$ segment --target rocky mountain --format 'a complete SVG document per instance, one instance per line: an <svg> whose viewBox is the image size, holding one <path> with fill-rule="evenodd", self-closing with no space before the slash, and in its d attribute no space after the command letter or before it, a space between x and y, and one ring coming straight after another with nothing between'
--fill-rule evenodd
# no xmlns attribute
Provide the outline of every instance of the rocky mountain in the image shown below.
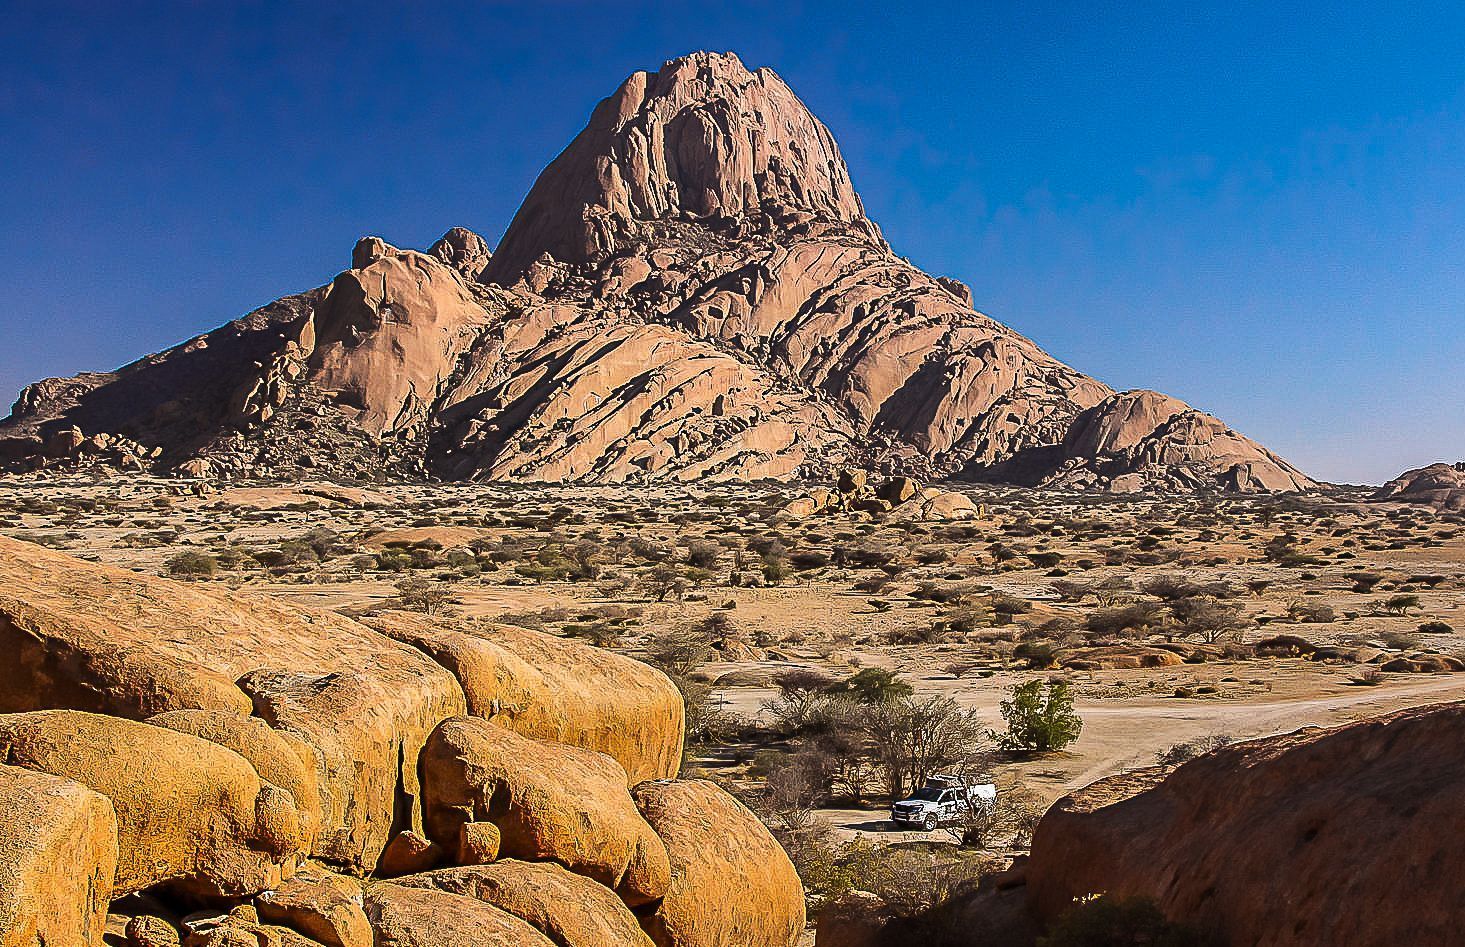
<svg viewBox="0 0 1465 947"><path fill-rule="evenodd" d="M1420 504L1432 507L1437 510L1454 512L1465 511L1465 461L1454 464L1438 463L1408 471L1386 484L1375 493L1374 498L1379 500Z"/></svg>
<svg viewBox="0 0 1465 947"><path fill-rule="evenodd" d="M365 237L355 248L350 267L325 286L279 300L226 326L112 372L45 380L27 388L0 429L0 461L16 466L94 462L199 475L294 475L304 468L338 477L427 476L447 479L593 481L807 476L847 463L920 474L1111 489L1297 490L1315 485L1305 475L1215 419L1153 392L1114 393L975 309L967 286L924 273L893 252L866 213L831 134L770 69L749 70L732 54L696 53L632 76L595 109L585 130L542 172L496 250L460 227L423 253Z"/></svg>
<svg viewBox="0 0 1465 947"><path fill-rule="evenodd" d="M1041 820L1026 871L1026 895L1038 918L1052 919L1089 895L1152 899L1165 914L1227 944L1306 945L1451 944L1458 940L1458 909L1451 899L1438 896L1465 877L1465 857L1453 840L1462 823L1462 758L1448 749L1465 733L1465 706L1449 704L1404 711L1331 730L1306 729L1290 734L1224 747L1169 772L1139 771L1107 778L1057 802Z"/></svg>

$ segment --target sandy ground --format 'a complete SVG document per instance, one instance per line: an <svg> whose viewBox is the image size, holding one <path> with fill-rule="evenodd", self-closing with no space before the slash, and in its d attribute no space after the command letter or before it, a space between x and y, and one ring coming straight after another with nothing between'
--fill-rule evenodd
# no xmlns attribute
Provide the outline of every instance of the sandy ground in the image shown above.
<svg viewBox="0 0 1465 947"><path fill-rule="evenodd" d="M772 677L791 666L810 666L837 677L869 665L893 668L921 694L949 695L999 727L998 704L1013 684L1034 674L967 641L893 645L892 637L937 620L941 607L910 595L919 582L969 580L1031 603L1025 626L1066 615L1080 620L1098 605L1058 602L1051 573L1024 561L1026 551L1059 552L1073 579L1177 573L1209 581L1272 581L1266 591L1236 599L1253 625L1248 640L1282 632L1351 648L1414 632L1424 617L1465 629L1465 528L1424 511L1317 500L1291 509L1269 500L1110 499L989 491L978 497L990 507L964 538L952 538L939 523L907 534L880 523L830 518L789 525L771 518L781 493L740 484L713 488L510 488L475 486L375 486L366 490L311 486L253 486L194 494L177 484L143 479L49 481L0 478L0 531L126 568L161 574L179 550L265 549L324 528L336 532L351 551L317 564L270 572L253 565L222 572L212 583L319 607L352 609L390 603L402 574L349 564L393 546L431 540L444 549L507 539L539 545L592 539L608 550L628 537L662 544L679 556L688 541L716 539L729 551L710 577L693 583L683 600L656 601L642 592L609 597L595 582L529 581L516 576L513 564L468 577L447 574L460 615L521 621L550 613L623 607L635 613L617 647L638 655L642 636L726 615L759 650L758 660L715 662L702 670L710 681L729 675L714 693L732 713L755 718L773 695ZM1214 733L1240 739L1339 723L1408 706L1465 697L1465 675L1387 675L1376 687L1352 684L1358 666L1274 657L1135 670L1067 671L1085 725L1081 739L1064 753L999 767L999 784L1022 785L1048 799L1112 773L1152 764L1157 754L1177 743ZM777 534L790 549L838 550L868 543L899 544L910 568L879 594L853 591L864 572L831 565L762 588L733 584L728 571L756 572L758 566L729 561L752 537ZM1266 542L1287 533L1316 563L1285 569L1264 557ZM848 831L884 831L882 809L826 813ZM1407 615L1385 614L1372 604L1392 588L1413 589L1422 603ZM1290 605L1326 603L1340 614L1330 625L1286 622ZM1105 565L1114 548L1165 552L1156 563ZM636 577L649 566L606 555L602 574ZM988 675L955 677L941 668L975 654ZM1367 570L1387 578L1377 591L1354 592L1348 576ZM1459 630L1423 642L1440 653L1465 652ZM1176 697L1177 688L1214 688L1207 696ZM1013 547L1016 560L993 561L998 546ZM1419 574L1436 574L1442 581L1420 585Z"/></svg>

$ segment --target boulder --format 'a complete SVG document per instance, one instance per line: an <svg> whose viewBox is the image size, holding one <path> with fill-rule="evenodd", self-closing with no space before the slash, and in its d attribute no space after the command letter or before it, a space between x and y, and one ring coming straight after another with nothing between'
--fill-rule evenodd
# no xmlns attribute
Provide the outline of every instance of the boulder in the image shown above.
<svg viewBox="0 0 1465 947"><path fill-rule="evenodd" d="M184 938L183 947L321 947L318 943L289 928L265 924L239 916L228 916L220 919L219 923L203 927Z"/></svg>
<svg viewBox="0 0 1465 947"><path fill-rule="evenodd" d="M1133 669L1167 667L1184 664L1184 656L1170 649L1137 645L1099 645L1059 650L1055 655L1055 661L1060 667L1089 670L1104 669Z"/></svg>
<svg viewBox="0 0 1465 947"><path fill-rule="evenodd" d="M615 890L628 904L642 905L661 897L667 890L669 871L666 849L636 809L627 789L624 770L611 757L588 750L531 739L480 718L460 717L443 722L430 737L421 757L426 823L429 836L443 846L456 849L465 823L492 822L500 829L502 856L526 860L552 860Z"/></svg>
<svg viewBox="0 0 1465 947"><path fill-rule="evenodd" d="M837 476L836 485L839 492L845 494L857 493L865 489L868 483L869 473L865 470L857 468L847 468L839 471Z"/></svg>
<svg viewBox="0 0 1465 947"><path fill-rule="evenodd" d="M403 830L394 836L383 853L376 869L376 876L388 878L422 872L435 868L445 859L445 853L442 847L412 830Z"/></svg>
<svg viewBox="0 0 1465 947"><path fill-rule="evenodd" d="M530 924L484 901L430 888L404 886L390 882L379 882L367 886L363 905L374 930L378 947L554 947L554 943Z"/></svg>
<svg viewBox="0 0 1465 947"><path fill-rule="evenodd" d="M373 947L373 930L363 910L363 900L360 881L314 868L302 871L275 889L261 893L254 902L261 921L290 928L327 947Z"/></svg>
<svg viewBox="0 0 1465 947"><path fill-rule="evenodd" d="M493 822L464 822L460 828L456 858L458 865L478 865L492 863L498 858L502 844L502 833Z"/></svg>
<svg viewBox="0 0 1465 947"><path fill-rule="evenodd" d="M964 520L978 517L981 511L973 501L964 494L952 491L922 491L912 502L920 502L918 517L924 520Z"/></svg>
<svg viewBox="0 0 1465 947"><path fill-rule="evenodd" d="M652 943L626 905L608 889L583 876L569 871L556 864L503 860L490 865L450 868L398 879L397 883L409 887L431 888L484 901L530 923L560 947L651 947Z"/></svg>
<svg viewBox="0 0 1465 947"><path fill-rule="evenodd" d="M817 513L821 508L813 498L807 497L801 497L793 500L780 509L779 514L790 519L804 519Z"/></svg>
<svg viewBox="0 0 1465 947"><path fill-rule="evenodd" d="M0 712L61 708L82 710L141 720L175 710L203 710L236 716L256 715L294 747L310 747L320 795L320 826L312 850L317 857L362 871L372 869L394 831L421 826L415 757L433 726L465 710L462 690L450 674L420 652L330 611L295 607L267 598L254 599L87 562L48 549L0 536L0 648L15 659L0 663ZM229 739L242 746L247 737L237 734Z"/></svg>
<svg viewBox="0 0 1465 947"><path fill-rule="evenodd" d="M460 227L454 227L447 231L428 251L430 255L455 269L468 280L476 281L491 258L491 253L484 238L473 231Z"/></svg>
<svg viewBox="0 0 1465 947"><path fill-rule="evenodd" d="M312 844L320 827L321 811L317 763L312 747L288 732L273 730L259 718L212 710L178 710L157 715L148 719L147 723L196 736L234 751L249 761L261 778L291 794L307 844Z"/></svg>
<svg viewBox="0 0 1465 947"><path fill-rule="evenodd" d="M636 660L553 635L506 625L451 623L416 613L394 612L364 619L375 630L421 650L453 674L461 684L470 713L528 737L607 753L624 767L631 783L674 775L680 767L684 735L684 702L678 690L662 672Z"/></svg>
<svg viewBox="0 0 1465 947"><path fill-rule="evenodd" d="M1234 944L1296 945L1347 944L1351 947L1453 943L1459 932L1458 905L1440 892L1458 890L1465 881L1465 852L1454 842L1465 828L1465 757L1449 750L1465 739L1465 705L1456 703L1408 710L1329 730L1309 728L1286 735L1223 747L1165 774L1154 769L1107 778L1058 801L1043 818L1034 837L1026 887L1032 909L1049 921L1081 897L1101 891L1115 898L1151 898L1167 916Z"/></svg>
<svg viewBox="0 0 1465 947"><path fill-rule="evenodd" d="M672 881L663 899L649 915L643 915L643 925L658 947L721 947L725 945L759 945L763 947L793 947L806 926L803 885L783 849L754 814L716 785L704 780L642 782L634 791L637 806L664 843L671 861Z"/></svg>
<svg viewBox="0 0 1465 947"><path fill-rule="evenodd" d="M132 918L127 922L124 932L128 947L181 947L181 938L177 929L165 919L152 915L140 915Z"/></svg>
<svg viewBox="0 0 1465 947"><path fill-rule="evenodd" d="M124 719L72 711L45 711L0 716L0 758L22 767L71 779L109 798L117 817L118 852L114 894L134 893L166 881L187 892L208 896L249 895L277 885L292 872L306 849L291 795L261 780L249 762L233 751L187 734Z"/></svg>
<svg viewBox="0 0 1465 947"><path fill-rule="evenodd" d="M897 476L886 481L877 488L876 496L892 505L897 505L911 499L921 488L920 482L912 478L903 476Z"/></svg>
<svg viewBox="0 0 1465 947"><path fill-rule="evenodd" d="M59 947L63 945L101 945L118 857L116 817L110 800L79 782L14 766L0 765L0 947Z"/></svg>

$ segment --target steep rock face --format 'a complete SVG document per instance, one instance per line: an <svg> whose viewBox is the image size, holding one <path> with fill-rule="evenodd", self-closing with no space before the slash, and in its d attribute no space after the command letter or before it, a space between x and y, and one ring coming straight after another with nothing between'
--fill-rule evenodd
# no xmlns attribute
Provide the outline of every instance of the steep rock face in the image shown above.
<svg viewBox="0 0 1465 947"><path fill-rule="evenodd" d="M565 322L563 308L539 308L506 326L504 339L490 339L469 357L463 381L445 396L441 417L445 431L429 447L433 466L454 479L617 482L649 476L680 480L787 478L823 449L840 445L843 425L837 415L799 390L781 391L771 374L663 326L604 322L596 318Z"/></svg>
<svg viewBox="0 0 1465 947"><path fill-rule="evenodd" d="M1465 737L1465 705L1451 704L1405 711L1332 730L1306 729L1293 734L1226 747L1184 765L1168 776L1150 770L1111 777L1058 801L1044 817L1035 835L1026 879L1030 904L1049 920L1080 897L1095 893L1153 899L1169 917L1219 934L1223 943L1267 945L1446 945L1458 939L1458 905L1440 892L1458 890L1465 877L1465 854L1454 841L1465 826L1465 762L1449 749Z"/></svg>
<svg viewBox="0 0 1465 947"><path fill-rule="evenodd" d="M466 288L458 271L425 254L399 250L373 237L359 242L353 255L353 268L337 276L324 295L313 316L315 345L309 359L311 380L361 429L372 435L408 430L426 420L450 372L490 317Z"/></svg>
<svg viewBox="0 0 1465 947"><path fill-rule="evenodd" d="M978 312L940 282L902 261L882 246L832 239L811 239L775 248L701 286L670 317L689 331L758 358L840 406L861 433L889 437L948 472L956 462L992 463L1026 448L1060 439L1076 413L1108 396L1110 389L1053 359L1028 340Z"/></svg>
<svg viewBox="0 0 1465 947"><path fill-rule="evenodd" d="M877 240L879 231L868 220L832 136L771 69L749 72L735 55L701 52L668 63L657 73L636 72L594 110L588 126L541 175L511 224L487 273L489 280L511 283L544 253L569 264L595 263L644 234L646 222L668 219L737 220L750 217L838 220Z"/></svg>
<svg viewBox="0 0 1465 947"><path fill-rule="evenodd" d="M1465 511L1465 461L1454 464L1438 463L1408 471L1383 486L1375 495L1375 499L1426 505L1440 511Z"/></svg>
<svg viewBox="0 0 1465 947"><path fill-rule="evenodd" d="M425 253L397 249L374 237L358 242L350 267L324 287L281 300L229 326L114 372L43 381L27 389L0 431L0 465L107 465L204 477L336 476L605 482L816 477L846 462L942 477L955 475L1084 488L1290 490L1312 485L1305 476L1209 416L1152 393L1116 394L972 307L972 291L957 281L928 275L891 251L865 212L831 133L772 71L748 69L731 54L696 53L633 75L595 109L586 128L542 173L494 252L473 232L454 227Z"/></svg>

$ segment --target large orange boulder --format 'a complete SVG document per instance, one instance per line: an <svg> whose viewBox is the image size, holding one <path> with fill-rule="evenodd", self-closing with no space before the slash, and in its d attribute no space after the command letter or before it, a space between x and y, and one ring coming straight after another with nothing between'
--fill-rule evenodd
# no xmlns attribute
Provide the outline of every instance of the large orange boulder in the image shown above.
<svg viewBox="0 0 1465 947"><path fill-rule="evenodd" d="M284 883L278 889L262 892L255 900L256 911L262 921L291 928L328 947L373 947L374 933L364 911L360 881L309 866Z"/></svg>
<svg viewBox="0 0 1465 947"><path fill-rule="evenodd" d="M117 824L109 799L75 781L16 767L0 765L0 947L65 947L101 944L117 860Z"/></svg>
<svg viewBox="0 0 1465 947"><path fill-rule="evenodd" d="M681 762L684 734L684 701L665 674L638 661L557 636L511 626L447 622L416 613L392 612L364 620L382 633L420 649L453 673L462 685L471 715L487 718L524 736L590 749L609 755L624 767L631 782L675 776Z"/></svg>
<svg viewBox="0 0 1465 947"><path fill-rule="evenodd" d="M645 782L634 789L637 806L665 844L672 868L672 884L653 912L643 916L643 925L658 947L793 947L804 930L806 916L803 886L786 853L756 816L725 791L705 780Z"/></svg>
<svg viewBox="0 0 1465 947"><path fill-rule="evenodd" d="M1465 757L1454 750L1465 740L1465 704L1450 704L1409 710L1331 730L1310 728L1283 736L1227 746L1185 764L1168 775L1152 770L1112 777L1059 800L1044 817L1034 837L1026 881L1030 904L1040 917L1051 920L1079 898L1094 894L1152 899L1169 918L1217 935L1223 943L1287 947L1326 944L1372 947L1453 944L1460 938L1459 906L1450 894L1465 886L1465 851L1457 842L1465 828Z"/></svg>
<svg viewBox="0 0 1465 947"><path fill-rule="evenodd" d="M636 917L614 893L589 878L571 872L554 863L504 860L492 864L449 868L397 879L395 883L410 887L429 888L483 900L529 922L560 947L653 947L650 939L640 927Z"/></svg>
<svg viewBox="0 0 1465 947"><path fill-rule="evenodd" d="M638 812L626 785L625 771L611 757L588 750L530 739L481 718L463 717L444 721L430 737L421 757L426 827L432 839L450 850L456 849L465 824L490 821L501 831L500 853L514 859L555 861L616 891L630 905L652 902L666 893L670 874L666 849Z"/></svg>
<svg viewBox="0 0 1465 947"><path fill-rule="evenodd" d="M555 947L554 943L529 923L484 901L429 888L407 887L391 882L380 882L367 887L364 899L365 911L373 927L379 947Z"/></svg>
<svg viewBox="0 0 1465 947"><path fill-rule="evenodd" d="M300 821L302 833L308 842L313 842L319 828L321 813L319 781L314 753L310 746L290 733L272 729L260 718L218 711L200 710L177 710L150 717L147 723L196 736L234 751L248 760L262 779L290 793Z"/></svg>
<svg viewBox="0 0 1465 947"><path fill-rule="evenodd" d="M263 598L255 599L86 562L49 549L0 536L0 650L11 659L0 663L0 713L63 708L141 719L184 709L257 718L309 747L316 767L320 801L319 829L312 851L318 857L362 871L372 868L395 830L420 824L415 758L435 724L466 709L461 689L448 672L416 650L329 611L300 608Z"/></svg>
<svg viewBox="0 0 1465 947"><path fill-rule="evenodd" d="M0 716L0 756L14 765L75 780L109 799L116 814L118 854L114 891L118 895L142 890L166 881L193 893L212 896L248 895L275 886L292 872L306 849L291 795L261 780L252 766L239 754L191 735L128 720L72 711L44 711Z"/></svg>

